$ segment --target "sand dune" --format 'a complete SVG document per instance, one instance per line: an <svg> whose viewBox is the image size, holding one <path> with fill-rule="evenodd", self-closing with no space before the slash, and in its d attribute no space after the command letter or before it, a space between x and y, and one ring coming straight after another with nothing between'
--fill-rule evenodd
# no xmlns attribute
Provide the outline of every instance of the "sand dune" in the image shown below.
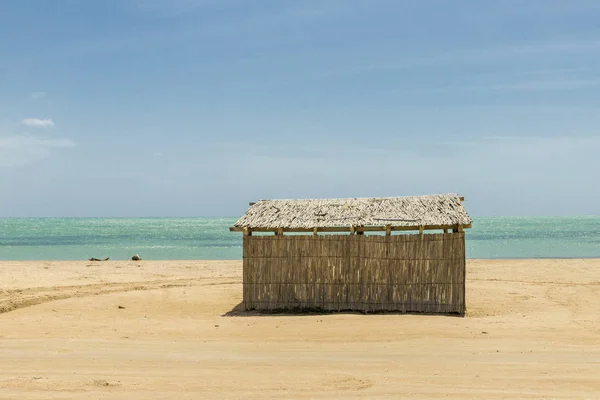
<svg viewBox="0 0 600 400"><path fill-rule="evenodd" d="M241 298L241 262L235 261L0 262L0 399L84 399L93 398L152 399L245 398L250 399L377 398L431 398L478 399L522 398L593 399L600 397L600 260L469 260L468 265L467 300L468 309L466 318L441 316L340 314L293 316L276 315L260 316L236 312Z"/></svg>

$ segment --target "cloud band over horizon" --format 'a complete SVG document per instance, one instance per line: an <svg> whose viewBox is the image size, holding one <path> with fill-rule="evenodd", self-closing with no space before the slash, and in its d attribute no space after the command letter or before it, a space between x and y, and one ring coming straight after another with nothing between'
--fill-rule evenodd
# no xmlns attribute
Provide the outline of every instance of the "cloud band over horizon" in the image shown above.
<svg viewBox="0 0 600 400"><path fill-rule="evenodd" d="M21 124L25 126L32 127L41 127L43 128L56 126L52 119L27 118L21 121Z"/></svg>

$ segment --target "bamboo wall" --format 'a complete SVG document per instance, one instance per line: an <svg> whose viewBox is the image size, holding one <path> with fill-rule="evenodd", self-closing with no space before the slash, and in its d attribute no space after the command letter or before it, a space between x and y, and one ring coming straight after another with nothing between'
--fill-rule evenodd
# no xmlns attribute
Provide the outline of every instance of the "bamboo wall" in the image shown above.
<svg viewBox="0 0 600 400"><path fill-rule="evenodd" d="M336 235L244 236L243 287L243 301L246 309L268 310L291 309L356 310L368 312L387 311L465 314L465 244L463 231L457 233L375 236L353 235Z"/></svg>

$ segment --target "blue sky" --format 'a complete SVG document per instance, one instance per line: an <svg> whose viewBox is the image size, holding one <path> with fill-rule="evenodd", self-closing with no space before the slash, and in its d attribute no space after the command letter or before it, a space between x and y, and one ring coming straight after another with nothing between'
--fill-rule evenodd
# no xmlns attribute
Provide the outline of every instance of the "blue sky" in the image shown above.
<svg viewBox="0 0 600 400"><path fill-rule="evenodd" d="M209 216L242 214L249 201L265 198L355 197L411 195L454 192L465 196L471 215L563 215L600 213L600 1L507 0L501 1L302 0L102 0L11 0L0 3L0 216Z"/></svg>

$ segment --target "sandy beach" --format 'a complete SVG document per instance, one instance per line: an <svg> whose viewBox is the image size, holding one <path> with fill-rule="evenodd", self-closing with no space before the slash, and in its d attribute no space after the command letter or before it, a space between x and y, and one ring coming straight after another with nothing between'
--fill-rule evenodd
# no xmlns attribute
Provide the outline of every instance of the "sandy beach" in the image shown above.
<svg viewBox="0 0 600 400"><path fill-rule="evenodd" d="M332 398L340 399L427 398L474 399L524 398L529 399L600 399L600 260L548 260L467 260L467 317L408 315L371 315L349 314L307 315L255 315L238 312L241 299L241 261L204 261L0 262L0 399L197 399L201 398L290 399Z"/></svg>

